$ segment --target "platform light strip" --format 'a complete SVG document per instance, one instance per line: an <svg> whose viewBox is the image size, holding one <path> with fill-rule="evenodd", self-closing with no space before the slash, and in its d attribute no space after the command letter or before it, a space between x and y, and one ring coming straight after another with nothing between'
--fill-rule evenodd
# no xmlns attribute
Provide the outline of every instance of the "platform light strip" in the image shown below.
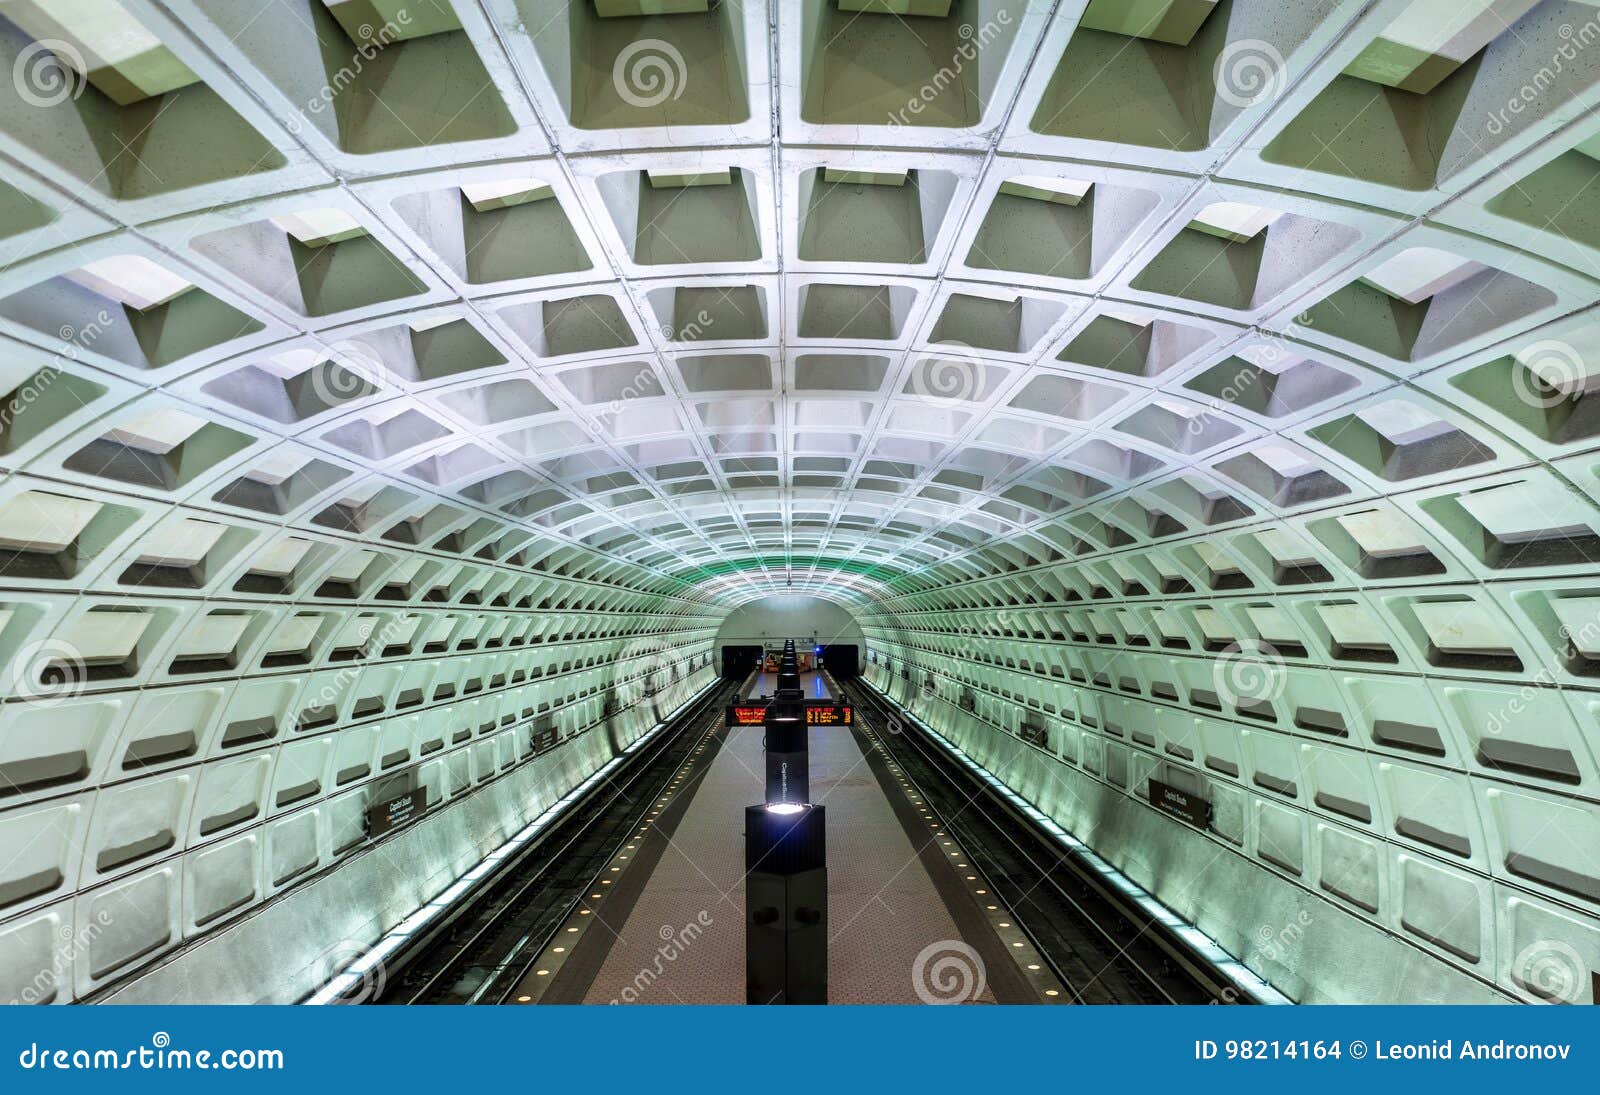
<svg viewBox="0 0 1600 1095"><path fill-rule="evenodd" d="M428 926L504 859L547 827L594 786L603 780L621 764L626 756L635 752L717 684L713 681L628 745L622 751L518 832L491 852L439 894L409 915L387 933L370 949L352 962L303 1002L309 1005L333 1005L359 987L364 974L399 949L408 938Z"/></svg>
<svg viewBox="0 0 1600 1095"><path fill-rule="evenodd" d="M1110 884L1130 897L1153 919L1168 927L1238 988L1264 1004L1289 1004L1293 1002L1226 951L1211 937L1173 912L1131 879L1091 850L1087 845L1049 818L915 714L901 707L902 713L913 721L952 756L1053 835L1060 843L1074 852ZM887 700L888 696L868 680L867 684Z"/></svg>

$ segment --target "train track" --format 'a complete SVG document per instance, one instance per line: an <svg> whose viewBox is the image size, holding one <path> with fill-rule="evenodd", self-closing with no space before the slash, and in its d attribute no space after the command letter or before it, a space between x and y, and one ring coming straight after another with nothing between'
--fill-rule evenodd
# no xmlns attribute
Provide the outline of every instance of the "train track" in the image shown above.
<svg viewBox="0 0 1600 1095"><path fill-rule="evenodd" d="M719 728L733 687L731 683L708 691L584 800L576 804L456 912L391 961L385 987L375 1002L393 1004L503 1004L617 851L639 827L652 806L699 743Z"/></svg>
<svg viewBox="0 0 1600 1095"><path fill-rule="evenodd" d="M1181 940L1112 887L918 727L910 717L899 717L887 700L864 683L852 689L860 724L883 749L944 829L957 840L969 862L1050 967L1073 1002L1081 1004L1251 1002Z"/></svg>

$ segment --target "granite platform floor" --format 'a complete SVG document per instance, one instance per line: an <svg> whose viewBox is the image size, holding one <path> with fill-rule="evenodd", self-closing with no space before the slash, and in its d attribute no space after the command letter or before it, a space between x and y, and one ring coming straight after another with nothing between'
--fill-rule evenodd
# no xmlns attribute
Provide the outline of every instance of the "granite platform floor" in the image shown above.
<svg viewBox="0 0 1600 1095"><path fill-rule="evenodd" d="M744 894L743 809L763 795L763 730L753 727L731 729L587 990L585 1002L735 1004L744 1002ZM826 807L829 871L829 998L831 1003L918 1003L917 978L962 976L961 969L934 968L941 960L964 961L946 945L962 941L956 924L856 742L846 728L812 728L810 742L811 798ZM986 990L974 996L974 1002L994 1002Z"/></svg>

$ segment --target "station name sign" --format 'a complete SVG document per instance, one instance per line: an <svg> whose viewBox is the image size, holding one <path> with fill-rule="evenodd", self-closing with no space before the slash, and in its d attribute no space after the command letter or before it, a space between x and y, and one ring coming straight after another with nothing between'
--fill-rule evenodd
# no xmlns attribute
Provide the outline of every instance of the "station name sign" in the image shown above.
<svg viewBox="0 0 1600 1095"><path fill-rule="evenodd" d="M367 815L368 836L375 838L385 834L411 821L426 810L427 798L426 788L420 787L393 798L370 806Z"/></svg>
<svg viewBox="0 0 1600 1095"><path fill-rule="evenodd" d="M1198 796L1152 778L1148 780L1149 790L1149 799L1152 805L1179 818L1201 829L1208 829L1211 817L1211 804Z"/></svg>
<svg viewBox="0 0 1600 1095"><path fill-rule="evenodd" d="M854 724L852 706L847 704L823 703L807 703L805 707L805 721L807 725L824 726L850 726ZM765 724L767 709L763 704L729 705L726 710L725 725L730 727L739 726L760 726Z"/></svg>

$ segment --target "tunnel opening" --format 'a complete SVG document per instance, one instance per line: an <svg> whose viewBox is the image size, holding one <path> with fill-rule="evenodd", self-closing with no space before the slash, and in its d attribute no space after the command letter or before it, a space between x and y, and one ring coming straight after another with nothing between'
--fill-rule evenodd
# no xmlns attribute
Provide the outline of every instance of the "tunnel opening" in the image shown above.
<svg viewBox="0 0 1600 1095"><path fill-rule="evenodd" d="M768 652L781 650L786 641L793 640L809 661L825 667L838 679L849 679L858 675L865 638L851 611L839 603L819 596L783 594L772 594L755 599L732 610L719 626L715 642L721 657L726 677L741 678L751 672Z"/></svg>

